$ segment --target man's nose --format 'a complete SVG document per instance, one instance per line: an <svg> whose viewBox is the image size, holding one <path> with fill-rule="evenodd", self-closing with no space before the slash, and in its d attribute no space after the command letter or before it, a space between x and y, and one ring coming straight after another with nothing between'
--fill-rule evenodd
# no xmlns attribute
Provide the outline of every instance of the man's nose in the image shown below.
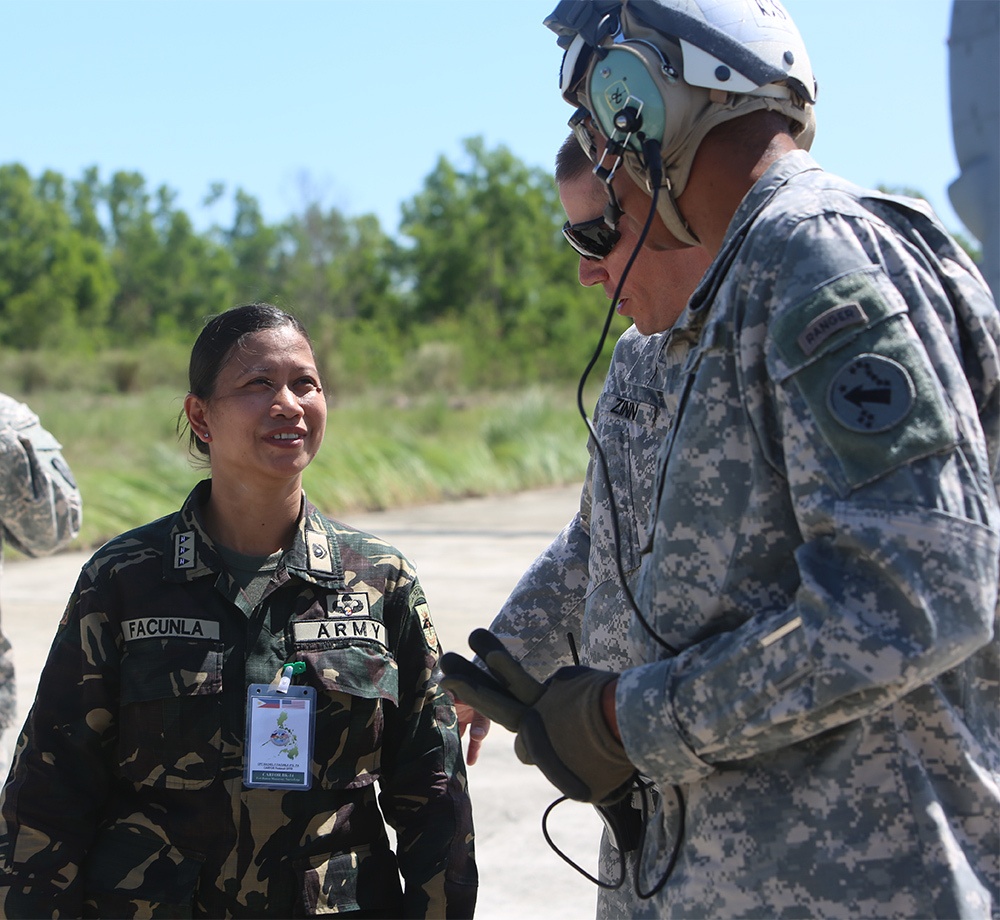
<svg viewBox="0 0 1000 920"><path fill-rule="evenodd" d="M581 256L579 260L579 279L581 284L585 286L591 286L604 283L609 277L608 271L604 268L602 262L588 259Z"/></svg>

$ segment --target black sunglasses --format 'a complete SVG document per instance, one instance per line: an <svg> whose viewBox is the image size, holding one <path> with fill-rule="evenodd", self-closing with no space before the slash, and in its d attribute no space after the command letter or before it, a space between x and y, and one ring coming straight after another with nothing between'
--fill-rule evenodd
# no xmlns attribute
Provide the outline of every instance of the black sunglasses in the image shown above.
<svg viewBox="0 0 1000 920"><path fill-rule="evenodd" d="M613 250L621 238L620 231L608 225L605 216L574 224L567 221L561 230L565 238L577 253L588 260L597 261L606 258Z"/></svg>

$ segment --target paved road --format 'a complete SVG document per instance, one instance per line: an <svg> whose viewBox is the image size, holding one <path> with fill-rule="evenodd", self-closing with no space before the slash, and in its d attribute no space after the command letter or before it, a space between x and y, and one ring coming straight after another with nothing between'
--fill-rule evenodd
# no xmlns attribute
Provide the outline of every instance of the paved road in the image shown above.
<svg viewBox="0 0 1000 920"><path fill-rule="evenodd" d="M434 615L436 628L444 648L467 652L466 637L475 626L487 625L526 567L570 518L578 502L579 488L574 485L494 499L479 499L386 512L348 516L349 523L395 543L416 565ZM512 751L512 736L495 727L477 764L470 769L481 883L477 916L486 920L545 916L549 920L575 920L593 916L597 890L548 849L540 829L542 811L558 794L535 769L521 765ZM29 707L50 640L85 554L70 553L44 559L7 562L0 585L4 629L14 646L22 720ZM552 838L587 870L594 873L600 822L590 807L566 801L550 815L549 826Z"/></svg>

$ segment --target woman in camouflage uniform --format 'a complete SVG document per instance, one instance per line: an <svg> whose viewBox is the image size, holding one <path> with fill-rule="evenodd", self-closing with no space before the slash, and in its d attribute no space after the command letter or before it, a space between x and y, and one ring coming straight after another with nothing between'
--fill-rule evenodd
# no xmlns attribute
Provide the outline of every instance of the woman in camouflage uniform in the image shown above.
<svg viewBox="0 0 1000 920"><path fill-rule="evenodd" d="M322 516L304 497L300 478L324 439L326 406L311 344L298 320L268 304L253 304L225 312L208 323L194 346L185 412L191 444L207 457L213 476L196 487L178 512L111 540L84 567L55 639L0 805L0 911L7 917L75 916L286 917L338 913L359 916L472 916L476 887L471 814L453 704L436 683L438 643L420 584L410 563L387 543ZM281 710L270 733L258 734L263 718ZM391 851L384 822L396 829L398 849Z"/></svg>

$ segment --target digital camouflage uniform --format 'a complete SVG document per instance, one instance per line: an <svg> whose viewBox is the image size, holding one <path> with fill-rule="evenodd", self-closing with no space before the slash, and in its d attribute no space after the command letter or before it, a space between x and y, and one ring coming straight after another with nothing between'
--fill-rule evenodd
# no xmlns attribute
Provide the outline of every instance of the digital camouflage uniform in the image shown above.
<svg viewBox="0 0 1000 920"><path fill-rule="evenodd" d="M5 540L26 556L42 556L63 546L78 534L81 521L81 498L69 468L61 454L61 446L51 434L42 427L36 414L27 405L0 393L0 533L0 565L2 565L2 548ZM13 654L8 640L0 633L0 735L15 724L17 710ZM7 753L5 744L0 750L0 765L6 773Z"/></svg>
<svg viewBox="0 0 1000 920"><path fill-rule="evenodd" d="M292 917L365 910L406 917L472 916L476 889L471 811L453 704L435 682L439 647L421 587L408 561L386 542L326 519L305 501L297 535L256 607L250 607L224 568L199 516L211 482L198 485L179 512L118 537L99 550L82 571L51 650L0 806L0 888L3 916ZM247 686L272 682L285 661L306 662L298 682L315 688L318 698L310 791L245 789L242 781ZM397 854L391 853L379 805L398 836Z"/></svg>
<svg viewBox="0 0 1000 920"><path fill-rule="evenodd" d="M644 663L620 677L615 706L627 755L663 788L679 783L687 803L678 866L643 914L661 917L989 917L1000 909L996 613L998 557L997 461L1000 438L1000 323L995 305L971 263L922 203L861 190L819 169L807 153L781 157L751 189L732 220L721 251L674 330L674 341L692 343L678 414L661 455L652 550L640 571L638 604L678 655L669 657L633 622L630 634Z"/></svg>
<svg viewBox="0 0 1000 920"><path fill-rule="evenodd" d="M544 679L559 668L573 663L567 634L571 632L579 647L581 664L616 672L633 665L627 636L630 610L621 586L615 555L619 552L633 591L642 547L648 540L647 527L659 451L676 408L677 384L684 358L676 351L665 348L669 332L644 336L632 325L618 340L594 416L594 427L607 459L621 534L620 551L612 532L610 495L591 440L591 457L578 513L524 574L489 628L537 679ZM597 917L629 917L634 911L633 864L629 859L624 883L618 891L599 890ZM600 866L603 880L617 880L622 870L622 861L605 834L601 844ZM663 826L658 817L653 827ZM558 824L558 811L551 820Z"/></svg>

